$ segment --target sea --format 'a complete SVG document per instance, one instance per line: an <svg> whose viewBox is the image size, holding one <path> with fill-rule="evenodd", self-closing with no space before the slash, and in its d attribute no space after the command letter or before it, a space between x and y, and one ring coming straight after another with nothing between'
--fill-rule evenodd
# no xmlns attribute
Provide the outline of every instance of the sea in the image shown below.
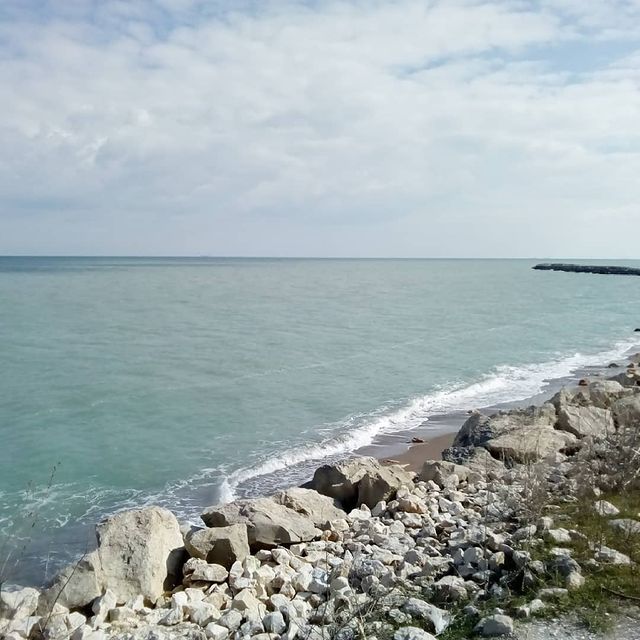
<svg viewBox="0 0 640 640"><path fill-rule="evenodd" d="M360 452L384 457L406 447L412 433L424 436L458 428L468 409L523 403L550 392L565 380L640 351L640 278L533 271L534 260L496 260L0 257L0 578L23 584L43 584L62 566L93 545L93 525L109 513L155 503L171 509L183 522L196 522L203 507L303 483L320 464ZM640 266L640 261L615 261L621 265Z"/></svg>

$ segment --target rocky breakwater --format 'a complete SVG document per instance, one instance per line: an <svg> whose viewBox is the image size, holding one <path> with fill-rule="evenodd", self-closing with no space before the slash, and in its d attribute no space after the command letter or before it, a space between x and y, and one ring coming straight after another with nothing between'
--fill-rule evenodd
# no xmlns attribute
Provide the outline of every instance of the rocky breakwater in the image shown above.
<svg viewBox="0 0 640 640"><path fill-rule="evenodd" d="M588 273L608 275L640 275L640 268L618 266L596 265L584 265L561 263L540 263L531 268L535 270L545 270L560 271L578 273Z"/></svg>
<svg viewBox="0 0 640 640"><path fill-rule="evenodd" d="M181 527L171 512L153 507L117 514L97 526L97 549L61 573L47 590L17 589L0 591L0 635L10 640L32 638L85 640L242 639L268 640L386 638L397 640L431 640L447 629L464 628L488 638L512 633L515 617L527 617L547 608L584 584L583 566L573 558L570 543L583 535L546 514L544 507L556 500L572 500L582 489L580 472L588 466L594 510L611 519L611 527L640 527L634 519L620 518L616 507L595 497L600 488L610 486L619 471L608 464L610 436L640 424L640 389L628 372L623 381L603 380L563 390L542 406L490 415L472 414L441 461L427 460L418 474L365 457L320 467L305 488L293 488L269 497L212 506L202 513L203 527ZM624 550L589 542L590 567L632 564ZM534 552L544 546L545 556Z"/></svg>

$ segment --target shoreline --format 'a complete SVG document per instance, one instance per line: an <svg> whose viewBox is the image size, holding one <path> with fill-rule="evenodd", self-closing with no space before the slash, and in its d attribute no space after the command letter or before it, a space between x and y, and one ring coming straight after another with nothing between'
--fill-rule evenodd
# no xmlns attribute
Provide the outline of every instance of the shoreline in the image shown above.
<svg viewBox="0 0 640 640"><path fill-rule="evenodd" d="M398 464L408 470L419 473L425 460L438 460L442 459L442 452L453 444L456 434L454 433L445 433L434 436L419 443L412 443L406 452L400 454L391 459L381 459L382 464Z"/></svg>
<svg viewBox="0 0 640 640"><path fill-rule="evenodd" d="M622 446L618 434L640 437L640 352L622 370L607 377L598 372L530 406L468 415L458 434L443 432L412 446L384 464L374 458L358 456L316 468L312 481L301 487L290 487L268 496L204 508L201 526L182 527L174 513L156 505L117 513L96 524L97 547L63 570L42 592L28 587L8 590L3 605L19 612L14 620L0 617L0 631L9 627L15 638L36 638L31 631L41 624L54 631L44 638L59 640L66 634L77 640L176 638L225 640L239 635L266 640L309 638L320 640L334 628L343 629L360 609L375 604L389 621L370 620L367 637L384 625L387 631L420 619L437 635L451 625L456 615L464 615L481 635L498 622L511 634L517 617L527 617L578 590L589 580L597 585L600 565L635 565L619 538L611 538L616 547L587 545L577 563L569 549L557 546L549 558L533 561L529 545L569 545L583 539L563 527L569 514L559 514L554 498L579 497L584 489L575 474L597 469L585 506L593 513L595 499L615 486L628 487L623 468L635 478L636 439ZM627 519L610 520L613 529L640 536L637 507L622 505ZM600 516L613 518L622 512L614 505L598 501ZM523 569L536 574L539 579L517 585ZM539 474L540 487L531 486L532 470ZM601 460L611 455L611 465L603 469Z"/></svg>
<svg viewBox="0 0 640 640"><path fill-rule="evenodd" d="M298 480L275 483L269 481L272 477L278 479L278 471L251 478L245 492L241 483L234 499L250 499L267 496L296 484L300 485L307 481L319 465L360 456L371 456L382 462L389 460L397 461L408 470L419 471L421 458L440 459L443 450L450 446L457 432L469 416L469 410L479 410L484 414L521 407L543 402L564 386L574 384L581 378L601 379L624 371L624 365L612 369L605 358L597 365L576 368L571 374L546 380L542 389L537 393L528 397L484 406L471 406L445 413L435 413L417 427L377 435L372 443L332 457L310 460L300 464L300 472ZM40 586L48 581L53 574L88 547L95 519L85 522L80 522L55 539L32 544L24 556L25 567L15 575L15 581L21 584ZM191 486L181 495L175 495L191 506L192 515L186 517L180 512L179 503L166 500L158 500L153 502L176 512L180 521L188 525L198 521L198 513L206 504L217 504L210 497L210 487ZM139 505L132 505L103 514L104 518L127 509L138 508L153 503L144 499ZM624 356L620 356L620 362L626 361L631 354L640 349L640 342L627 347ZM410 442L415 437L422 439L422 443ZM47 563L43 565L43 553Z"/></svg>

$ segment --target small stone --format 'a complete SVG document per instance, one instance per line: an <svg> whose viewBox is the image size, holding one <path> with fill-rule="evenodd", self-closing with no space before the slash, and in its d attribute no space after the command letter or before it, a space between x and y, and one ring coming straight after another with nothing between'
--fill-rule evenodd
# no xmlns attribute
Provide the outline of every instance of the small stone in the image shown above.
<svg viewBox="0 0 640 640"><path fill-rule="evenodd" d="M582 587L585 582L585 578L580 573L573 571L566 576L565 581L565 585L568 590L576 590Z"/></svg>
<svg viewBox="0 0 640 640"><path fill-rule="evenodd" d="M214 640L224 640L228 637L229 633L229 629L214 622L212 622L206 626L205 631L207 638Z"/></svg>
<svg viewBox="0 0 640 640"><path fill-rule="evenodd" d="M226 611L223 616L219 619L218 624L226 628L230 631L233 632L240 628L243 618L242 613L236 609L231 609Z"/></svg>
<svg viewBox="0 0 640 640"><path fill-rule="evenodd" d="M556 544L566 544L571 542L571 536L568 530L561 528L551 529L545 532L544 536L546 540L552 542Z"/></svg>
<svg viewBox="0 0 640 640"><path fill-rule="evenodd" d="M393 640L436 640L433 635L417 627L407 626L399 629L394 633Z"/></svg>
<svg viewBox="0 0 640 640"><path fill-rule="evenodd" d="M630 557L612 548L602 546L595 552L595 559L599 562L607 564L622 565L631 565L631 561Z"/></svg>
<svg viewBox="0 0 640 640"><path fill-rule="evenodd" d="M286 623L282 614L280 611L276 611L268 614L263 618L263 624L266 631L274 633L281 635L286 631L287 627Z"/></svg>
<svg viewBox="0 0 640 640"><path fill-rule="evenodd" d="M177 607L169 610L167 614L162 618L160 619L159 624L167 626L173 626L179 624L183 621L183 612L181 607ZM110 616L113 615L111 611Z"/></svg>
<svg viewBox="0 0 640 640"><path fill-rule="evenodd" d="M596 513L604 517L615 516L619 514L620 510L616 506L609 502L604 500L599 500L594 503L594 509Z"/></svg>
<svg viewBox="0 0 640 640"><path fill-rule="evenodd" d="M494 637L511 634L513 631L513 620L508 616L500 614L496 614L482 619L477 627L483 637Z"/></svg>

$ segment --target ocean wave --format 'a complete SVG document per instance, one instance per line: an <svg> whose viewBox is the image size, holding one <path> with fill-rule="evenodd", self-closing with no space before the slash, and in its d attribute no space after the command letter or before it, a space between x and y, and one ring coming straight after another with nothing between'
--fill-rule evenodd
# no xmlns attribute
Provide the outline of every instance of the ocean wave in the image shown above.
<svg viewBox="0 0 640 640"><path fill-rule="evenodd" d="M412 399L403 406L390 410L385 406L369 414L351 416L326 428L332 435L319 442L300 445L245 468L238 469L222 478L219 494L220 503L230 502L238 498L238 487L249 481L306 463L319 462L351 453L372 444L381 436L420 427L432 417L458 411L483 408L504 403L521 401L540 393L550 381L567 377L577 370L585 367L602 365L608 361L621 358L639 345L635 340L619 341L610 349L592 354L577 353L540 363L519 366L501 365L475 383L464 385L453 385Z"/></svg>

